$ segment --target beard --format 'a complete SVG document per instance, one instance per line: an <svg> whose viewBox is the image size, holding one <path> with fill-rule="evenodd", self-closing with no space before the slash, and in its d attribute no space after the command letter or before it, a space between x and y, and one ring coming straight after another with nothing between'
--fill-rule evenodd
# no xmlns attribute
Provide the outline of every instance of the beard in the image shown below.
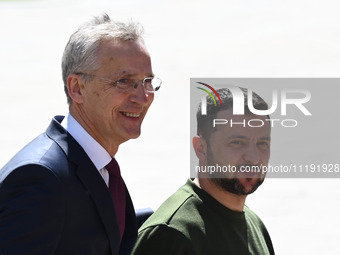
<svg viewBox="0 0 340 255"><path fill-rule="evenodd" d="M262 173L247 175L247 173L241 173L240 171L241 165L235 166L238 172L234 173L229 173L225 174L217 173L211 175L210 180L213 184L225 191L238 195L247 195L252 193L257 190L257 189L264 181L265 175ZM217 165L217 163L208 145L208 155L207 165L210 166ZM259 166L243 165L249 167L254 167L257 169L261 169ZM247 187L243 184L246 183Z"/></svg>
<svg viewBox="0 0 340 255"><path fill-rule="evenodd" d="M211 178L210 181L223 190L238 195L247 195L252 193L257 190L258 187L263 183L264 179L265 178L256 178L256 182L252 185L250 189L246 189L246 188L240 181L240 179L236 178ZM253 178L246 178L247 182L253 180Z"/></svg>

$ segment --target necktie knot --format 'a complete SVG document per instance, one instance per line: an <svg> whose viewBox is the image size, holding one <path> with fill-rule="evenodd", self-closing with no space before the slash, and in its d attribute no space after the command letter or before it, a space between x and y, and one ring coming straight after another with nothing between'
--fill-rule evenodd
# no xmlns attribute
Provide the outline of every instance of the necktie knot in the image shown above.
<svg viewBox="0 0 340 255"><path fill-rule="evenodd" d="M112 159L109 163L105 168L106 168L110 176L115 177L119 177L120 175L120 170L119 166L117 162L113 157Z"/></svg>

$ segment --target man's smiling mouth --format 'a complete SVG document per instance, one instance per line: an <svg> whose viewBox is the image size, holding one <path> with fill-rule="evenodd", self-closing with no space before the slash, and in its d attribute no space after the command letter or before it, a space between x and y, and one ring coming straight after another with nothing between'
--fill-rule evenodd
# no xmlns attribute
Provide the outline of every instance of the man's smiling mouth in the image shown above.
<svg viewBox="0 0 340 255"><path fill-rule="evenodd" d="M139 113L125 112L121 112L122 114L128 117L137 118L142 114Z"/></svg>

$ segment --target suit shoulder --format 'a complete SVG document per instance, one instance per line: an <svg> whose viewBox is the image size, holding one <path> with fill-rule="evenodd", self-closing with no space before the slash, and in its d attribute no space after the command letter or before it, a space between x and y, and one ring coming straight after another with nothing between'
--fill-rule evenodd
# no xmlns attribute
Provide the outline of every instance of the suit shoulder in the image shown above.
<svg viewBox="0 0 340 255"><path fill-rule="evenodd" d="M43 133L29 143L16 154L0 171L0 183L10 174L15 170L21 168L28 168L32 169L33 165L37 166L54 171L56 169L65 169L67 162L66 156L59 146L44 133ZM31 166L31 167L24 167L26 166Z"/></svg>

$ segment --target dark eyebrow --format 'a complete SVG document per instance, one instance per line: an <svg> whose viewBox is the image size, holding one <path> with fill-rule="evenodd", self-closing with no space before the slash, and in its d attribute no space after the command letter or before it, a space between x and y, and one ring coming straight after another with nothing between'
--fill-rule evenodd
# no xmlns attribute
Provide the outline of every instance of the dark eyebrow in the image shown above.
<svg viewBox="0 0 340 255"><path fill-rule="evenodd" d="M233 135L227 138L232 139L236 139L234 138L243 139L250 139L248 137L239 135Z"/></svg>
<svg viewBox="0 0 340 255"><path fill-rule="evenodd" d="M230 139L247 139L245 140L249 139L248 137L240 135L233 135L227 138ZM258 139L261 140L271 141L271 138L269 137L262 137Z"/></svg>
<svg viewBox="0 0 340 255"><path fill-rule="evenodd" d="M271 137L263 137L258 140L262 140L271 141Z"/></svg>

